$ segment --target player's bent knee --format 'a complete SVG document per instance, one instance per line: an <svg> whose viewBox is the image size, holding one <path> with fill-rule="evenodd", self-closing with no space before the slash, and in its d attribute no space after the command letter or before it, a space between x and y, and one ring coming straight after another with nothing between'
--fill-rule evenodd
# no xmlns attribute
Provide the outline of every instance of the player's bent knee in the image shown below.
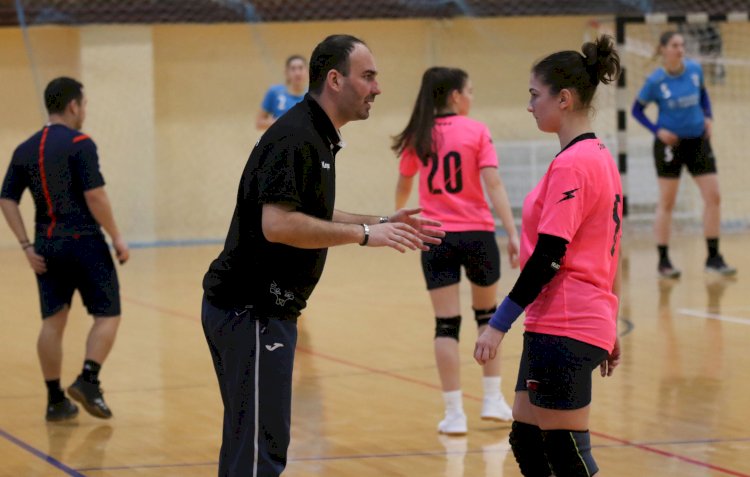
<svg viewBox="0 0 750 477"><path fill-rule="evenodd" d="M575 477L590 477L598 472L598 468L591 453L590 431L548 430L542 432L544 447L549 463L555 475Z"/></svg>
<svg viewBox="0 0 750 477"><path fill-rule="evenodd" d="M475 318L476 324L477 322L477 327L481 327L488 324L491 318L495 312L497 307L493 306L492 308L484 309L474 309Z"/></svg>
<svg viewBox="0 0 750 477"><path fill-rule="evenodd" d="M454 339L458 342L460 332L461 320L461 316L459 315L453 317L443 318L436 317L435 338L445 337Z"/></svg>
<svg viewBox="0 0 750 477"><path fill-rule="evenodd" d="M552 473L544 451L542 432L538 426L524 423L515 420L512 425L509 441L512 451L521 471L522 475L526 477L549 477Z"/></svg>

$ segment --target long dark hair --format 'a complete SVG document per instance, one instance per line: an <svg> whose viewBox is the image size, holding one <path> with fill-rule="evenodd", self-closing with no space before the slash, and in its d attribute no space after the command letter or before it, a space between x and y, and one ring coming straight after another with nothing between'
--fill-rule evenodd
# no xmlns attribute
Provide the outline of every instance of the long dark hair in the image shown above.
<svg viewBox="0 0 750 477"><path fill-rule="evenodd" d="M550 88L550 93L557 94L563 89L571 89L577 92L584 110L589 108L597 86L600 82L606 84L613 82L618 78L621 71L619 55L614 47L614 39L608 35L602 35L593 42L587 42L582 45L581 53L574 51L563 51L551 54L534 65L531 72Z"/></svg>
<svg viewBox="0 0 750 477"><path fill-rule="evenodd" d="M410 119L405 129L393 138L392 150L399 155L406 149L413 148L421 161L426 165L433 150L432 130L434 125L436 112L446 107L449 96L455 90L461 91L464 87L469 75L461 69L444 67L430 67L423 75L421 85Z"/></svg>

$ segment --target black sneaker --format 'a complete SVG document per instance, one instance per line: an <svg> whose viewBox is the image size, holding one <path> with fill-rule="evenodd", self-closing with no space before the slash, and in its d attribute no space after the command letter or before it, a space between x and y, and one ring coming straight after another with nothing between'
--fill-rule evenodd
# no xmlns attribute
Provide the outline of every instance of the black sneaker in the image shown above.
<svg viewBox="0 0 750 477"><path fill-rule="evenodd" d="M726 264L724 260L722 255L717 255L717 256L709 258L706 261L705 271L711 273L716 273L725 276L731 276L736 275L737 269Z"/></svg>
<svg viewBox="0 0 750 477"><path fill-rule="evenodd" d="M69 420L75 418L78 414L78 407L67 398L64 398L64 400L57 403L53 403L48 405L45 418L47 422L56 422Z"/></svg>
<svg viewBox="0 0 750 477"><path fill-rule="evenodd" d="M96 384L83 381L79 376L73 384L67 389L68 393L72 398L80 403L88 413L95 417L107 419L112 417L112 413L103 398L103 392L97 382Z"/></svg>
<svg viewBox="0 0 750 477"><path fill-rule="evenodd" d="M658 267L658 273L661 278L670 279L678 279L681 275L681 271L673 267L672 264L667 262L668 263L660 263Z"/></svg>

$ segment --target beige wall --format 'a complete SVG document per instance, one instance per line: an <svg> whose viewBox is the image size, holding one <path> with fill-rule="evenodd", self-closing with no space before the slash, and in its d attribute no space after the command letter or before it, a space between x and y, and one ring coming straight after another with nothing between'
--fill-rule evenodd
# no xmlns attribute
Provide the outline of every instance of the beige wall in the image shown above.
<svg viewBox="0 0 750 477"><path fill-rule="evenodd" d="M43 87L49 79L62 75L80 76L79 35L76 29L52 27L38 28L29 38L35 66L33 70L20 29L0 28L0 98L0 102L5 112L0 117L0 174L4 177L8 162L15 147L42 126L47 118L40 100L42 92L37 89L37 82L41 83ZM32 232L33 216L33 204L27 193L22 200L21 206L28 230ZM3 219L0 223L0 246L16 244L15 239Z"/></svg>
<svg viewBox="0 0 750 477"><path fill-rule="evenodd" d="M495 19L418 20L212 25L104 26L76 28L34 28L29 32L41 85L60 74L83 78L89 98L89 118L84 128L97 141L101 154L101 163L119 224L130 241L222 239L232 212L239 175L259 134L254 128L254 119L267 86L283 81L283 60L292 53L308 56L315 44L330 33L348 32L366 40L375 54L383 93L376 101L369 120L346 125L342 132L348 146L339 154L337 207L349 211L382 214L392 209L398 162L390 151L390 138L406 124L425 67L437 64L466 68L475 84L475 103L471 115L488 124L498 144L525 140L554 142L554 138L539 132L526 109L529 68L533 61L552 50L580 48L589 17L528 17ZM4 87L0 91L0 100L13 114L0 115L0 171L4 168L15 146L42 125L34 79L20 29L0 29L0 70ZM612 99L614 87L605 94L597 119L597 130L608 135L613 127ZM747 172L723 157L724 167L738 174L731 181L747 180ZM14 244L7 226L0 224L0 246ZM23 206L28 228L32 219L27 197ZM717 117L723 105L716 104Z"/></svg>
<svg viewBox="0 0 750 477"><path fill-rule="evenodd" d="M84 128L96 141L107 186L107 190L113 205L118 226L131 241L154 241L157 237L155 231L156 181L157 157L155 151L155 136L156 130L154 96L154 68L152 28L147 26L88 26L81 29L81 77L90 106Z"/></svg>

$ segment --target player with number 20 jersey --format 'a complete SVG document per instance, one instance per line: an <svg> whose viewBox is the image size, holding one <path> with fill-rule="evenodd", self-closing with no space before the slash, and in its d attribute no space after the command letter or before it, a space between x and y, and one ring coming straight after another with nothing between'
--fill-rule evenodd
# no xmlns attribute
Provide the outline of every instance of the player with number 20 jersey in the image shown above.
<svg viewBox="0 0 750 477"><path fill-rule="evenodd" d="M480 169L488 167L498 168L498 160L488 128L482 123L465 116L451 114L435 117L434 140L437 152L426 164L420 161L413 149L407 149L401 154L400 173L408 178L419 172L419 201L425 217L441 221L443 230L451 232L473 230L494 231L495 227L493 216L485 199L480 180Z"/></svg>

